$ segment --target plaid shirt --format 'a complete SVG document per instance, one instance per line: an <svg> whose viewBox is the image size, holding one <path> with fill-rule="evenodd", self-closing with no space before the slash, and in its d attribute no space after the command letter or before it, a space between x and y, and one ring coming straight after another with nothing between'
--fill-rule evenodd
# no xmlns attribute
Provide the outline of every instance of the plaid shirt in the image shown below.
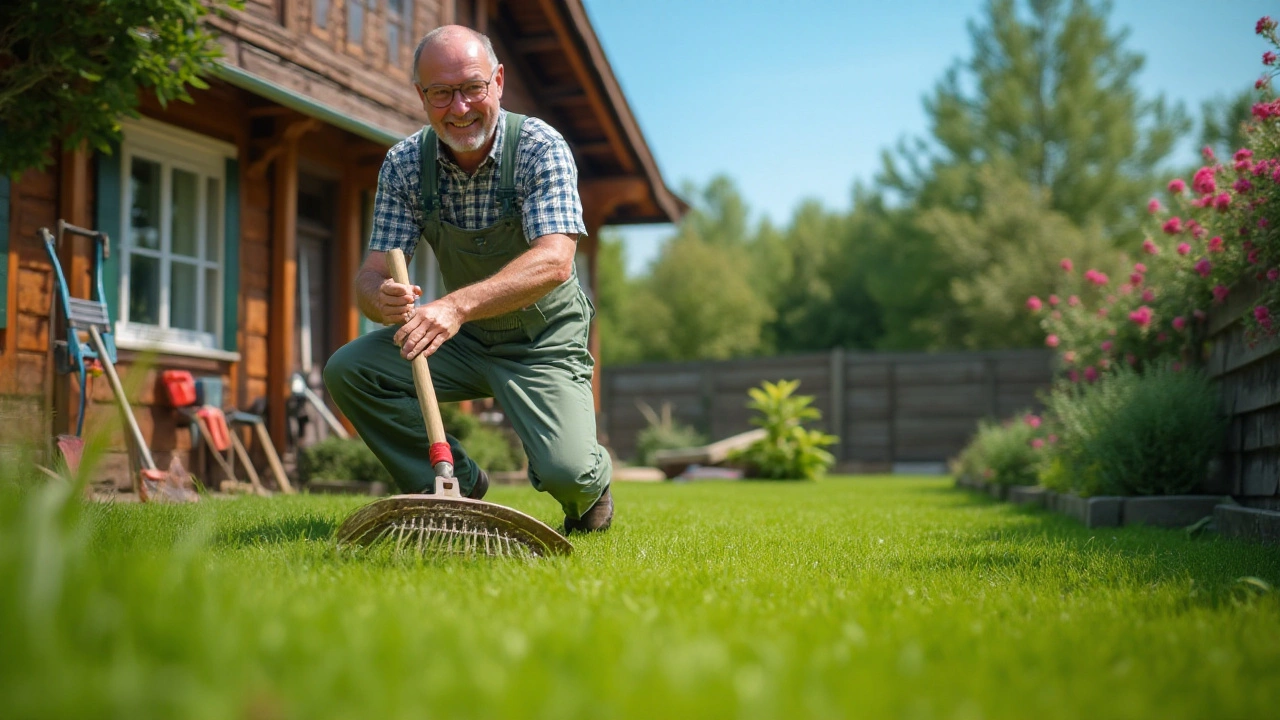
<svg viewBox="0 0 1280 720"><path fill-rule="evenodd" d="M518 206L526 241L550 234L565 234L576 240L586 234L577 186L577 169L568 145L560 134L543 121L530 117L522 125L516 161L515 180ZM388 151L379 175L369 249L383 251L399 248L411 256L424 227L420 189L421 130L396 144ZM492 226L500 217L501 208L497 200L504 133L505 111L500 111L496 126L496 139L490 152L473 175L467 175L449 156L442 143L436 156L440 171L441 219L463 229L478 230Z"/></svg>

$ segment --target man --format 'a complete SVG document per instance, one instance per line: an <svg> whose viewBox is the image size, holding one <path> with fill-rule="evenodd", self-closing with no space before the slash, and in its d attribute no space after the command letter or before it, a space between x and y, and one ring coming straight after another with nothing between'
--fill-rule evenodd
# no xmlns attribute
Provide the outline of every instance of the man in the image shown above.
<svg viewBox="0 0 1280 720"><path fill-rule="evenodd" d="M612 523L611 460L597 441L591 383L593 361L586 348L592 306L579 287L574 265L577 240L585 233L575 163L563 138L543 121L507 113L500 108L505 76L487 37L461 26L444 26L423 37L414 54L414 84L430 124L390 149L380 171L369 254L356 277L357 302L364 315L390 327L362 336L337 351L326 364L323 377L330 394L404 492L425 492L433 486L428 458L429 444L415 394L410 359L426 354L439 400L446 402L494 396L508 414L529 458L529 476L534 488L550 493L564 508L566 533L604 530ZM424 305L414 303L421 290L391 280L387 250L435 252L448 294ZM487 491L488 477L450 436L462 493L477 500Z"/></svg>

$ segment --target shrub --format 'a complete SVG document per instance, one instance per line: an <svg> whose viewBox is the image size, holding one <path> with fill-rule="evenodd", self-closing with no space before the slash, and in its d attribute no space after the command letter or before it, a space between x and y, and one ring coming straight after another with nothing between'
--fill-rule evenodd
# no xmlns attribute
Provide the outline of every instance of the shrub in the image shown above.
<svg viewBox="0 0 1280 720"><path fill-rule="evenodd" d="M764 382L761 387L749 390L750 401L748 407L762 414L751 422L766 429L766 437L753 443L745 449L732 453L729 459L744 465L749 476L773 479L802 479L813 480L821 477L834 462L834 457L822 447L836 443L837 437L803 427L804 421L820 419L820 411L810 406L813 396L792 395L799 385L799 380L783 380L776 383Z"/></svg>
<svg viewBox="0 0 1280 720"><path fill-rule="evenodd" d="M1061 438L1061 468L1048 467L1043 475L1047 485L1074 490L1082 495L1111 494L1136 495L1180 494L1193 490L1204 480L1209 462L1219 450L1225 433L1225 420L1217 413L1218 393L1209 378L1198 370L1179 370L1173 363L1165 362L1151 366L1143 373L1123 367L1094 385L1058 388L1048 397L1048 404L1057 421ZM1069 477L1070 489L1062 487Z"/></svg>
<svg viewBox="0 0 1280 720"><path fill-rule="evenodd" d="M1004 485L1033 485L1037 483L1040 468L1048 452L1040 417L1030 413L1023 413L1019 419L1001 423L985 420L980 422L978 431L960 455L957 463L959 472L973 478Z"/></svg>
<svg viewBox="0 0 1280 720"><path fill-rule="evenodd" d="M637 447L635 461L637 465L644 466L651 465L654 461L654 454L660 450L677 449L700 446L706 442L706 438L694 428L677 422L672 418L670 403L663 402L660 414L646 404L640 401L637 406L646 419L648 426L637 435Z"/></svg>
<svg viewBox="0 0 1280 720"><path fill-rule="evenodd" d="M331 437L302 449L299 454L298 469L299 480L304 483L316 479L349 480L368 482L380 481L393 485L391 476L364 442L358 438L344 439Z"/></svg>

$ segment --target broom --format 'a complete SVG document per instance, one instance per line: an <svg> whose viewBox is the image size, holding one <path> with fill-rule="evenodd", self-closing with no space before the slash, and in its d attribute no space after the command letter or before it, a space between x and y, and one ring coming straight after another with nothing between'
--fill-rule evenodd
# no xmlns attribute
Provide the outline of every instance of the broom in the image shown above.
<svg viewBox="0 0 1280 720"><path fill-rule="evenodd" d="M476 555L526 557L571 554L572 544L548 525L515 509L462 496L454 472L453 457L446 439L426 356L419 353L412 361L415 388L431 445L429 457L435 475L434 494L404 494L381 499L357 510L344 521L336 533L339 545L367 545L390 543L398 550L425 555ZM402 284L410 284L404 255L399 249L388 251L393 280Z"/></svg>

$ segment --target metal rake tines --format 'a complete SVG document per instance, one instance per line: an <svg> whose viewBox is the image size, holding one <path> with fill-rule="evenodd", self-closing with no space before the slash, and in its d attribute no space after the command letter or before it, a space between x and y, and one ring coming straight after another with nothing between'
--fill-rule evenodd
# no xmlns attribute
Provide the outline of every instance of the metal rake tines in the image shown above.
<svg viewBox="0 0 1280 720"><path fill-rule="evenodd" d="M533 557L541 554L531 547L497 528L487 524L470 522L470 517L447 515L442 517L410 516L391 520L378 535L374 542L390 542L397 552L409 552L421 555L459 555L468 556L481 555L524 558Z"/></svg>

